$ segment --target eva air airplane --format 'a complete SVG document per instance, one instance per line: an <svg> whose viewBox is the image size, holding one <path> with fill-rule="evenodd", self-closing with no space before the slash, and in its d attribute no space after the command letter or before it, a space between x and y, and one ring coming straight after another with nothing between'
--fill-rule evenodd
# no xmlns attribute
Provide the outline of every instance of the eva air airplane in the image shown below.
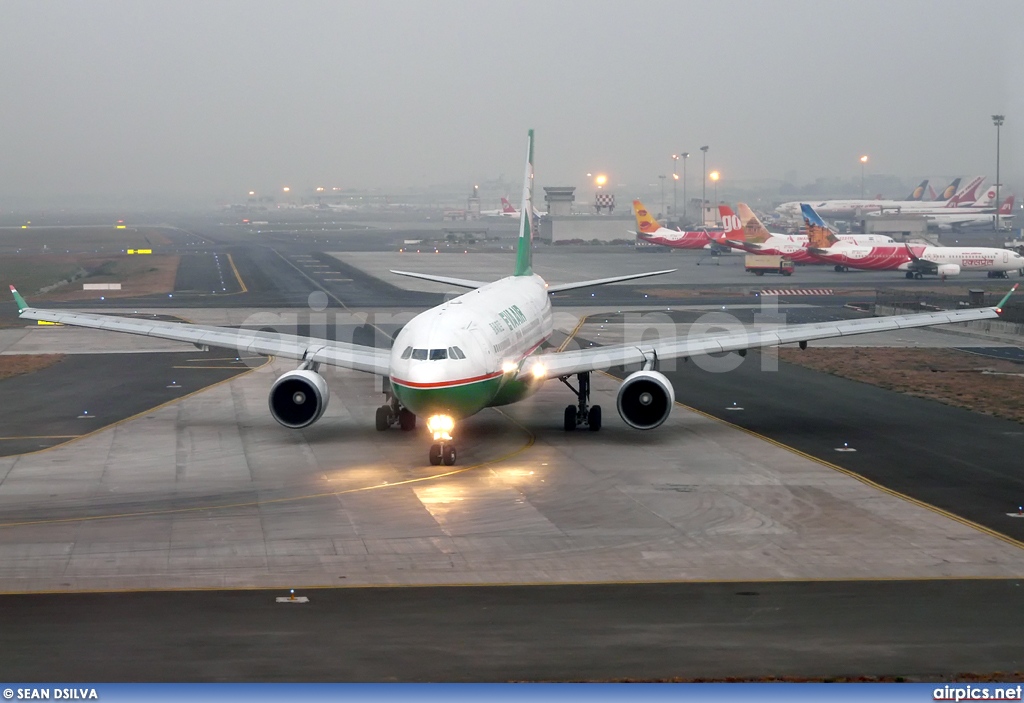
<svg viewBox="0 0 1024 703"><path fill-rule="evenodd" d="M545 351L541 349L552 333L551 293L669 273L660 271L550 286L531 269L532 234L533 130L529 134L514 275L490 283L411 272L393 272L472 290L418 315L399 332L390 350L318 338L66 311L34 309L11 287L22 318L135 334L296 360L300 366L276 379L269 392L269 412L281 425L295 429L307 427L321 418L329 401L329 388L318 369L324 364L385 376L385 403L376 412L376 430L385 431L398 424L403 430L415 429L417 416L423 418L434 441L429 450L430 464L453 465L457 452L452 438L457 422L486 408L518 402L537 391L548 379L558 378L576 395L576 403L565 407L564 426L567 431L584 426L595 431L601 428L601 406L590 405L590 372L630 364L641 364L641 369L628 376L619 387L616 405L623 422L641 431L656 428L667 419L674 404L674 386L657 368L660 360L792 343L805 347L809 340L997 317L1010 294L996 307L787 326L769 330L692 335L641 343L562 351Z"/></svg>

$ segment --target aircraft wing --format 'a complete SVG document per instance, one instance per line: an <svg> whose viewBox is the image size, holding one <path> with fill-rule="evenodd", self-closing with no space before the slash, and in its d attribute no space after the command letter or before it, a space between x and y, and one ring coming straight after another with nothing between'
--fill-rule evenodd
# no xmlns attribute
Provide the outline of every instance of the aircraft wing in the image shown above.
<svg viewBox="0 0 1024 703"><path fill-rule="evenodd" d="M486 282L477 281L466 279L448 277L422 273L390 270L391 273L398 275L440 283L464 288L475 289L485 286Z"/></svg>
<svg viewBox="0 0 1024 703"><path fill-rule="evenodd" d="M173 322L68 311L30 308L12 285L11 289L19 306L19 315L22 319L39 320L73 326L105 330L191 343L199 347L207 346L232 350L240 354L270 355L290 359L310 361L382 375L388 375L390 351L331 340L293 335Z"/></svg>
<svg viewBox="0 0 1024 703"><path fill-rule="evenodd" d="M1001 308L1017 286L995 307L945 311L841 321L803 324L746 332L728 332L678 337L637 345L615 345L537 355L533 363L542 365L545 378L558 377L658 359L662 360L733 351L877 332L996 318L1000 316Z"/></svg>
<svg viewBox="0 0 1024 703"><path fill-rule="evenodd" d="M548 289L548 293L553 293L560 292L582 288L638 279L675 272L678 269L665 270L625 275L579 282L549 285Z"/></svg>

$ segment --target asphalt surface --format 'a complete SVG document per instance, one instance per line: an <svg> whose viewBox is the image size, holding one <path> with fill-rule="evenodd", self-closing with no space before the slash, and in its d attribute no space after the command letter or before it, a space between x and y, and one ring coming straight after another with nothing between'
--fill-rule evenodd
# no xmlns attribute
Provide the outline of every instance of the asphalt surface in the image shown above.
<svg viewBox="0 0 1024 703"><path fill-rule="evenodd" d="M14 681L195 681L591 681L714 678L903 676L911 679L942 680L963 673L1015 672L1024 668L1019 632L1024 628L1024 588L1018 580L731 583L333 589L302 592L309 604L275 603L284 592L236 591L0 595L0 643L4 650L4 678Z"/></svg>
<svg viewBox="0 0 1024 703"><path fill-rule="evenodd" d="M70 354L56 364L36 372L13 377L0 382L0 456L19 454L55 446L237 375L263 363L262 358L234 361L234 357L223 351L199 352L190 353Z"/></svg>
<svg viewBox="0 0 1024 703"><path fill-rule="evenodd" d="M761 354L751 352L736 369L723 374L705 371L692 362L666 374L673 384L679 402L849 470L886 487L985 526L1024 542L1024 521L1007 516L1024 502L1024 474L1020 472L1024 446L1024 428L1020 424L914 397L781 362L777 371L761 370ZM857 451L836 451L847 446Z"/></svg>

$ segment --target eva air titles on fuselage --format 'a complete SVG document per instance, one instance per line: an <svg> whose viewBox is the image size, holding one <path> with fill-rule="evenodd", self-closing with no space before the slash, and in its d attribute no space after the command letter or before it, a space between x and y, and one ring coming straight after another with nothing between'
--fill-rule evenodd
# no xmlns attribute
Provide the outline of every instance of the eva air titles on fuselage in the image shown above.
<svg viewBox="0 0 1024 703"><path fill-rule="evenodd" d="M518 327L527 323L527 318L516 304L498 313L500 320L504 321L506 327L508 331L513 331ZM504 331L499 321L493 321L492 326L499 334Z"/></svg>

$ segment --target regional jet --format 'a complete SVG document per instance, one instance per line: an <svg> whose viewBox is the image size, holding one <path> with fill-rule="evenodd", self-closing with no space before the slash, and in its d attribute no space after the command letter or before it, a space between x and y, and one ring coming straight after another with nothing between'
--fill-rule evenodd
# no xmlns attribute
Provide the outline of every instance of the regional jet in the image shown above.
<svg viewBox="0 0 1024 703"><path fill-rule="evenodd" d="M673 384L658 369L662 361L672 359L795 343L805 348L809 340L999 317L1009 293L998 306L863 319L801 324L746 332L725 331L582 349L543 350L553 330L550 294L672 272L658 271L549 286L532 268L533 130L529 132L515 265L512 275L491 283L415 272L394 272L472 290L415 316L397 335L390 350L319 338L69 311L33 308L11 287L21 318L128 333L295 360L299 367L280 376L269 390L269 411L276 421L288 428L305 428L321 418L329 401L329 388L319 369L324 364L376 374L387 379L386 401L376 412L376 429L384 432L397 425L405 430L414 430L418 418L424 418L432 441L428 455L431 465L456 463L456 423L486 408L517 402L535 393L549 379L559 379L576 398L564 411L564 430L571 431L583 427L598 431L602 424L601 406L590 404L590 373L627 364L641 366L620 383L616 400L618 414L626 424L641 431L657 428L668 418L675 403Z"/></svg>

